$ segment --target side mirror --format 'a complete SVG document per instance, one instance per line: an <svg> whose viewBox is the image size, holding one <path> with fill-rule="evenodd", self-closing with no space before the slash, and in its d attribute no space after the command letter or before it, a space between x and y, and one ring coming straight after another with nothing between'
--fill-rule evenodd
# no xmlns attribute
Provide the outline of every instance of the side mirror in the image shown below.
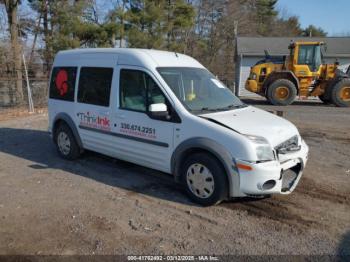
<svg viewBox="0 0 350 262"><path fill-rule="evenodd" d="M162 103L156 103L158 104L153 104L149 105L149 113L151 118L158 119L167 119L169 116L168 110L166 104Z"/></svg>

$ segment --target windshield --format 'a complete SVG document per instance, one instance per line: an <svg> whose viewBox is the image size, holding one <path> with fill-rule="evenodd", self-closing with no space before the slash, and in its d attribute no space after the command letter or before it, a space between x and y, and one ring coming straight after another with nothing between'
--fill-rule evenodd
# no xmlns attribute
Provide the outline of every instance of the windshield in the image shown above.
<svg viewBox="0 0 350 262"><path fill-rule="evenodd" d="M199 68L181 68L178 67L174 68L157 68L158 71L162 77L178 98L189 111L196 113L200 113L204 111L219 111L230 110L234 108L239 108L245 106L229 89L207 70Z"/></svg>

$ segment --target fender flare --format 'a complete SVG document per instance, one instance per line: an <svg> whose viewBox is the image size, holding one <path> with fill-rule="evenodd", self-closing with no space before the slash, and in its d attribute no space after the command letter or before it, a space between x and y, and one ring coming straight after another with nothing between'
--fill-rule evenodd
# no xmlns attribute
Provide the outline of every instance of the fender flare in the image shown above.
<svg viewBox="0 0 350 262"><path fill-rule="evenodd" d="M229 196L232 196L239 192L239 176L236 168L234 159L228 151L221 145L215 141L210 139L201 137L193 138L184 141L180 144L177 147L174 151L171 158L171 170L176 182L180 181L180 171L181 164L188 150L195 149L206 151L213 155L220 161L224 168L226 172L226 176L229 183Z"/></svg>
<svg viewBox="0 0 350 262"><path fill-rule="evenodd" d="M68 125L72 132L77 142L80 149L83 150L83 145L79 134L76 126L74 122L70 116L66 113L60 112L62 113L57 114L54 119L53 124L52 133L53 131L53 140L55 136L55 131L57 127L58 126L56 126L59 121L63 121Z"/></svg>

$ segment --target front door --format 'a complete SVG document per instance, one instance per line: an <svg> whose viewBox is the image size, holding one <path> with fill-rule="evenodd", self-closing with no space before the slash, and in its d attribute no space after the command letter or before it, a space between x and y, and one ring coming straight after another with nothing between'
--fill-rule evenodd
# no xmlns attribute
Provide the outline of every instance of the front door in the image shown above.
<svg viewBox="0 0 350 262"><path fill-rule="evenodd" d="M172 107L170 101L160 87L155 77L149 72L141 68L133 67L122 67L117 69L119 76L119 92L118 92L115 111L112 117L113 123L112 127L113 131L116 135L115 142L120 150L120 158L124 159L128 161L166 172L170 172L170 164L171 154L173 150L173 141L174 129L179 121L178 117L174 117L175 112ZM166 104L168 109L169 115L163 119L153 119L149 112L149 106L152 104Z"/></svg>

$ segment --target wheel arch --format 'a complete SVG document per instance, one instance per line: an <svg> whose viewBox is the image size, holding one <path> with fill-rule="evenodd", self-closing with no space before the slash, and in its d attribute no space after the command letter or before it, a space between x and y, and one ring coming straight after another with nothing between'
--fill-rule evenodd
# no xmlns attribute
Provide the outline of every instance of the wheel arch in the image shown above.
<svg viewBox="0 0 350 262"><path fill-rule="evenodd" d="M83 150L83 145L79 134L76 126L74 122L70 116L66 113L60 113L58 114L57 114L53 121L52 134L53 139L55 139L56 133L56 131L60 124L64 123L65 124L70 128L76 140L81 151Z"/></svg>
<svg viewBox="0 0 350 262"><path fill-rule="evenodd" d="M293 72L289 71L277 71L279 72L274 72L270 74L264 82L263 86L263 90L266 96L267 88L275 81L279 79L285 79L289 80L295 85L297 92L298 95L299 93L299 81L298 79Z"/></svg>
<svg viewBox="0 0 350 262"><path fill-rule="evenodd" d="M229 196L227 197L234 195L235 190L239 190L239 177L234 168L234 160L230 154L224 147L211 139L198 137L186 140L179 145L177 147L173 153L171 159L171 170L174 175L175 181L178 182L180 181L180 171L181 165L187 156L199 152L203 152L209 154L220 162L224 169L229 189L228 187Z"/></svg>

